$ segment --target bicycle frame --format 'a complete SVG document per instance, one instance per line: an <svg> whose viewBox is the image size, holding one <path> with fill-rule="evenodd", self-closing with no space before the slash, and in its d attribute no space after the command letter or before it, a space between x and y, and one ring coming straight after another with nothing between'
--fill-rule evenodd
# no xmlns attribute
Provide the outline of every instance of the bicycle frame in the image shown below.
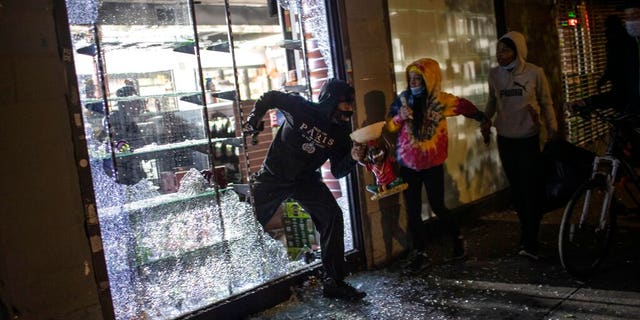
<svg viewBox="0 0 640 320"><path fill-rule="evenodd" d="M598 176L603 176L606 180L606 193L603 206L600 210L599 227L600 229L604 228L606 221L606 216L609 210L614 193L615 187L615 181L620 163L620 160L613 156L609 155L603 156L596 156L593 163L591 179L595 179ZM583 209L580 218L580 227L583 224L591 202L591 189L586 194ZM601 163L611 163L610 171L606 172L601 170Z"/></svg>
<svg viewBox="0 0 640 320"><path fill-rule="evenodd" d="M628 126L632 124L628 115L610 117L594 110L600 120L610 123L605 155L593 157L591 177L576 191L565 207L560 226L558 244L560 260L565 270L573 276L580 278L586 278L594 274L604 261L617 225L616 220L617 214L627 209L618 192L627 191L636 204L640 205L634 193L630 191L627 178L640 189L640 176L634 170L622 145L628 143Z"/></svg>
<svg viewBox="0 0 640 320"><path fill-rule="evenodd" d="M609 211L616 187L616 180L618 176L618 170L622 167L624 174L630 178L634 184L640 188L640 177L635 174L630 164L625 161L623 156L619 157L616 155L620 153L617 149L617 145L620 132L615 124L611 122L612 126L609 133L610 140L607 146L607 149L604 156L596 156L593 162L591 179L595 179L599 176L604 177L606 184L606 192L603 205L600 211L599 228L603 228L606 222L606 217ZM585 194L585 201L580 218L580 227L585 222L586 214L590 210L591 199L591 189ZM605 164L609 164L608 170L603 170Z"/></svg>

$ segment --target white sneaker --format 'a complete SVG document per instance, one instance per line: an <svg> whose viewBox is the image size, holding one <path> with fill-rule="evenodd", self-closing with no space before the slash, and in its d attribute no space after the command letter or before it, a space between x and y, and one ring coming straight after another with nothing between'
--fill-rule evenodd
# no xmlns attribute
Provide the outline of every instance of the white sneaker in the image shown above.
<svg viewBox="0 0 640 320"><path fill-rule="evenodd" d="M539 256L538 255L528 251L524 249L523 249L518 252L518 255L527 257L533 260L538 260L539 258Z"/></svg>

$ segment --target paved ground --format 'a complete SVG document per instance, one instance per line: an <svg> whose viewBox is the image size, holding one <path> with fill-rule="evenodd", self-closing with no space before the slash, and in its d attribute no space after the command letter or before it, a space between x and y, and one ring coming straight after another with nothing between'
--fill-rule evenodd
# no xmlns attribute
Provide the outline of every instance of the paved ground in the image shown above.
<svg viewBox="0 0 640 320"><path fill-rule="evenodd" d="M451 263L442 258L450 253L450 242L437 237L431 241L429 248L435 266L418 276L405 276L400 271L401 261L383 269L357 273L346 280L369 294L362 302L348 303L322 297L320 286L312 281L297 289L291 300L247 319L640 319L640 215L620 217L619 222L621 226L612 251L601 274L585 283L574 280L561 268L557 253L557 241L558 223L561 212L557 211L546 214L541 228L542 260L533 261L515 254L519 227L516 215L507 211L483 215L464 224L463 230L468 242L469 257L465 262Z"/></svg>

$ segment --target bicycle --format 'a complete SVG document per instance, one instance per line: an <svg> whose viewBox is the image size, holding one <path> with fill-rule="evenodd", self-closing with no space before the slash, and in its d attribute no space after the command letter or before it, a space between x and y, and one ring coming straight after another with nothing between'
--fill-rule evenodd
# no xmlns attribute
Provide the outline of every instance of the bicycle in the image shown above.
<svg viewBox="0 0 640 320"><path fill-rule="evenodd" d="M629 144L630 132L638 122L636 116L629 115L615 116L607 116L597 110L592 110L592 114L596 114L600 120L608 122L610 126L606 151L604 155L595 157L590 178L580 186L570 199L565 208L560 225L558 242L559 254L562 265L567 272L576 278L586 278L596 273L604 261L612 242L617 225L617 215L627 209L622 202L618 200L621 193L626 191L636 206L640 206L637 193L632 191L627 182L631 182L635 186L636 190L640 189L640 176L634 170L630 163Z"/></svg>

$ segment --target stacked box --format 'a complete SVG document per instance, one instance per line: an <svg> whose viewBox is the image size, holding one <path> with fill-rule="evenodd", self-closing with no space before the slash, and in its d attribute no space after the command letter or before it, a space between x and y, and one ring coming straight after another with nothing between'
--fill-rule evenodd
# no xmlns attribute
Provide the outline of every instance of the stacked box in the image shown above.
<svg viewBox="0 0 640 320"><path fill-rule="evenodd" d="M287 250L290 258L295 259L305 250L313 249L318 247L318 238L316 230L312 220L309 214L305 212L303 208L295 201L288 200L283 203L284 208L283 213L285 233L287 245Z"/></svg>

